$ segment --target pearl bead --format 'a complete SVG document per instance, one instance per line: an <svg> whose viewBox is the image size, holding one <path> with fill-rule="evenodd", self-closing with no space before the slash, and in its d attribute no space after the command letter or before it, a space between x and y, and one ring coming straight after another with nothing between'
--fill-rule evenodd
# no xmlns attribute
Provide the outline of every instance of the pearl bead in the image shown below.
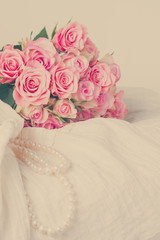
<svg viewBox="0 0 160 240"><path fill-rule="evenodd" d="M39 226L38 222L35 220L32 222L32 226L35 228L38 228Z"/></svg>
<svg viewBox="0 0 160 240"><path fill-rule="evenodd" d="M31 212L29 216L30 216L31 219L35 219L35 215Z"/></svg>
<svg viewBox="0 0 160 240"><path fill-rule="evenodd" d="M57 230L57 232L61 233L63 231L62 228L58 227Z"/></svg>
<svg viewBox="0 0 160 240"><path fill-rule="evenodd" d="M37 145L34 143L32 143L32 146L35 147Z"/></svg>
<svg viewBox="0 0 160 240"><path fill-rule="evenodd" d="M25 149L25 153L28 154L29 152L29 150L27 149Z"/></svg>
<svg viewBox="0 0 160 240"><path fill-rule="evenodd" d="M53 237L54 235L54 233L51 228L48 228L47 233L48 236Z"/></svg>
<svg viewBox="0 0 160 240"><path fill-rule="evenodd" d="M69 207L69 213L66 219L61 226L58 227L54 229L50 228L51 227L47 228L41 224L40 224L38 219L34 213L32 205L29 197L26 191L25 192L26 200L30 219L32 227L43 234L47 235L52 237L63 232L68 228L70 227L72 223L75 216L75 212L76 208L75 203L76 202L75 195L74 191L73 191L71 183L68 180L64 175L64 174L71 165L69 161L65 159L63 155L56 151L51 147L49 147L31 142L22 140L17 138L18 139L11 140L10 142L13 149L16 147L17 149L21 154L22 155L20 159L22 161L35 172L38 174L48 175L52 175L54 173L55 177L57 177L61 183L65 188L66 193L68 197ZM51 154L51 153L56 155L56 159L54 155L54 157L53 161L49 162L44 157L40 157L37 151L43 152L46 154Z"/></svg>
<svg viewBox="0 0 160 240"><path fill-rule="evenodd" d="M47 231L46 230L43 226L44 225L40 225L39 228L40 232L42 232L43 234Z"/></svg>

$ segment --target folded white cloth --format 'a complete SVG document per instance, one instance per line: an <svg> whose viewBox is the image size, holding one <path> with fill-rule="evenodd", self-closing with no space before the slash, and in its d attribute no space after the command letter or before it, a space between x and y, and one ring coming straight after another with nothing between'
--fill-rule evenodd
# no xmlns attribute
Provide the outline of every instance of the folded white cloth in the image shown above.
<svg viewBox="0 0 160 240"><path fill-rule="evenodd" d="M28 128L22 129L23 121L12 109L0 101L0 214L0 239L5 240L48 240L52 239L34 231L30 226L24 192L24 185L25 185L34 205L35 210L44 224L54 226L61 222L65 217L68 206L63 189L55 177L45 176L41 176L35 173L29 168L23 164L19 164L18 160L13 153L8 144L9 139L18 136L25 140L30 140L44 145L51 146L66 156L72 162L72 167L68 170L67 175L74 187L78 200L77 204L78 208L77 216L72 227L55 239L60 240L146 240L160 239L160 123L160 113L155 109L155 114L151 113L148 118L145 114L148 110L142 107L140 113L144 111L145 119L141 113L138 120L138 109L136 114L132 114L137 111L131 109L132 103L129 102L132 116L127 116L132 123L122 120L97 118L82 122L74 123L57 130L49 130L38 128Z"/></svg>

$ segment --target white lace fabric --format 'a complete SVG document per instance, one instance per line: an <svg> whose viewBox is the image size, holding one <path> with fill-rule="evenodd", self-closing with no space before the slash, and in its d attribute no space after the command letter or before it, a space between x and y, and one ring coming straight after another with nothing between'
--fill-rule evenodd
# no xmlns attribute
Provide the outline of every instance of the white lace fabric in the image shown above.
<svg viewBox="0 0 160 240"><path fill-rule="evenodd" d="M24 191L24 185L25 185L33 203L35 209L39 217L43 222L52 226L59 224L66 215L67 205L67 200L62 187L59 183L56 178L49 176L42 176L35 173L29 168L18 160L14 155L8 144L10 138L18 137L24 140L31 141L53 147L60 152L71 161L72 167L68 170L67 175L74 187L78 200L77 204L78 208L77 216L72 227L63 234L53 239L62 240L133 240L140 239L147 240L160 232L160 163L159 159L160 153L160 115L151 116L149 120L145 119L131 123L115 119L92 119L87 121L69 125L61 129L55 130L49 130L38 128L28 128L22 129L23 125L23 120L9 107L5 103L0 102L0 202L0 239L5 240L50 240L52 239L37 232L30 227Z"/></svg>

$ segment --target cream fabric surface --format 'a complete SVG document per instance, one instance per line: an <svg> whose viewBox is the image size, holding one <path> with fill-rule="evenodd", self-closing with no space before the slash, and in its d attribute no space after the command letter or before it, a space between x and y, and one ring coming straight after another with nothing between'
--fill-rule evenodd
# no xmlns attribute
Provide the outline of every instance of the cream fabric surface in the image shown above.
<svg viewBox="0 0 160 240"><path fill-rule="evenodd" d="M70 180L74 187L78 200L77 204L78 208L77 216L72 227L63 234L53 239L58 240L143 240L160 239L160 106L160 97L154 93L149 95L149 91L145 90L135 90L126 90L126 99L129 109L129 113L125 121L114 119L91 119L87 121L69 125L61 129L55 130L49 130L37 128L28 128L22 129L23 125L23 120L7 105L0 101L0 219L0 240L51 240L52 238L46 237L33 230L30 226L24 191L24 184L27 189L39 218L42 219L44 224L54 226L63 221L65 217L68 205L66 199L63 189L55 177L45 176L40 176L35 173L26 166L19 163L8 144L9 139L18 136L23 139L30 140L53 147L70 159L72 166L66 174Z"/></svg>

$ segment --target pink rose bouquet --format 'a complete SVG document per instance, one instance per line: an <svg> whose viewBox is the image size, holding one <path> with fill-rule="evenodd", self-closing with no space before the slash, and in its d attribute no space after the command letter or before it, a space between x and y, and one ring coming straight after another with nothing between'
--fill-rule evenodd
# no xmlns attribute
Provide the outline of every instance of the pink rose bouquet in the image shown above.
<svg viewBox="0 0 160 240"><path fill-rule="evenodd" d="M60 128L70 123L87 120L91 118L100 117L109 118L107 117L123 119L128 111L126 105L123 101L124 91L116 92L116 85L121 76L120 68L115 62L112 54L107 54L101 59L99 59L99 52L96 46L88 36L87 28L77 22L70 22L65 26L58 30L56 24L50 40L45 27L35 38L25 39L17 45L10 45L4 46L0 52L0 99L10 105L19 114L24 118L24 127L41 127L49 129L55 129Z"/></svg>

